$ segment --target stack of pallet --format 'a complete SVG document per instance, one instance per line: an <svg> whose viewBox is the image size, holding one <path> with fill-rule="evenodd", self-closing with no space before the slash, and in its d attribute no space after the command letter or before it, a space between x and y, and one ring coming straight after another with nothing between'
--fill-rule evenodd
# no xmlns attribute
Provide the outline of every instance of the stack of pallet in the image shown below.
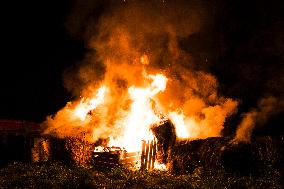
<svg viewBox="0 0 284 189"><path fill-rule="evenodd" d="M135 168L139 167L140 159L139 153L137 152L128 152L125 150L118 147L106 147L101 150L102 151L97 151L93 152L93 164L96 168L100 169L104 169L111 168L119 166L124 166L130 168Z"/></svg>

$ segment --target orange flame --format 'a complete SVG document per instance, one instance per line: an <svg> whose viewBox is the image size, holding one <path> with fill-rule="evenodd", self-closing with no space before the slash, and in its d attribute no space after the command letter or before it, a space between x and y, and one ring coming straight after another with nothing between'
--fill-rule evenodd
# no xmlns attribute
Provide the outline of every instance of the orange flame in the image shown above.
<svg viewBox="0 0 284 189"><path fill-rule="evenodd" d="M88 99L82 98L79 105L75 108L74 112L75 116L79 117L81 121L84 121L88 113L89 112L94 109L99 105L103 103L104 99L104 96L107 89L106 86L103 86L99 88L97 93L94 98Z"/></svg>
<svg viewBox="0 0 284 189"><path fill-rule="evenodd" d="M234 112L237 106L237 102L231 99L222 98L218 99L215 86L216 80L212 75L201 73L195 74L188 72L184 73L181 78L185 84L170 76L161 73L151 74L147 74L146 69L149 63L149 57L144 53L140 58L140 64L114 64L110 58L106 63L107 69L104 80L94 94L84 91L83 96L77 103L69 103L53 117L48 117L46 122L48 126L47 133L54 133L61 137L78 135L82 132L89 134L86 140L95 141L100 138L109 138L109 146L116 146L123 147L128 151L141 151L142 140L149 140L155 138L150 130L151 125L162 122L165 117L171 120L176 129L177 137L181 139L185 139L204 138L212 136L219 136L225 122L225 118ZM208 101L215 102L215 105L210 105L202 98L193 93L194 90L204 94ZM93 85L90 86L93 92ZM131 68L133 72L129 72Z"/></svg>
<svg viewBox="0 0 284 189"><path fill-rule="evenodd" d="M148 140L153 138L152 134L149 127L153 124L157 123L161 120L155 113L153 107L153 103L152 98L158 93L164 91L166 87L167 79L164 75L160 74L150 75L148 76L152 81L149 87L143 88L139 88L132 85L128 90L128 92L132 101L131 107L129 112L126 118L122 122L124 129L123 136L116 139L111 140L110 144L116 146L123 146L129 151L140 151L141 145L141 140Z"/></svg>

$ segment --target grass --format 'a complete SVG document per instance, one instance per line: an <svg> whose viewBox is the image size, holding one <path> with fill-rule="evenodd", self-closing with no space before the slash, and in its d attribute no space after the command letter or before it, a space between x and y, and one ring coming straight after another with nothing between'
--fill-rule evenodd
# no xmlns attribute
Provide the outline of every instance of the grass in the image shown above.
<svg viewBox="0 0 284 189"><path fill-rule="evenodd" d="M10 164L0 170L0 188L80 188L87 178L88 174L84 168L72 166L68 166L58 162L52 163L18 163Z"/></svg>
<svg viewBox="0 0 284 189"><path fill-rule="evenodd" d="M0 169L0 188L281 188L281 176L279 172L271 170L267 170L263 171L263 175L257 177L249 176L239 176L227 174L223 171L204 170L200 167L196 169L192 174L180 175L176 175L163 171L153 171L149 172L137 171L133 171L122 167L113 169L106 171L100 171L89 168L80 167L72 165L67 165L57 162L53 162L49 163L14 163Z"/></svg>

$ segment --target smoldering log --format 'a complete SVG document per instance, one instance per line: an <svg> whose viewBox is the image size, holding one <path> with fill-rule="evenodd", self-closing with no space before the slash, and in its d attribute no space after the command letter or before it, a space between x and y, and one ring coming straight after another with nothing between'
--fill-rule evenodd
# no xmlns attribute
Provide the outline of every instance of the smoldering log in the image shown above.
<svg viewBox="0 0 284 189"><path fill-rule="evenodd" d="M201 167L206 170L224 170L227 172L242 175L257 174L261 174L261 170L264 170L266 166L272 166L276 169L280 169L283 165L283 138L262 137L254 138L252 139L251 143L242 143L232 144L231 142L232 138L228 137L213 137L205 139L193 140L180 140L176 138L174 126L169 120L159 125L156 125L152 127L153 132L157 139L158 147L157 151L159 163L164 163L168 165L169 170L175 173L179 174L192 173L196 167Z"/></svg>

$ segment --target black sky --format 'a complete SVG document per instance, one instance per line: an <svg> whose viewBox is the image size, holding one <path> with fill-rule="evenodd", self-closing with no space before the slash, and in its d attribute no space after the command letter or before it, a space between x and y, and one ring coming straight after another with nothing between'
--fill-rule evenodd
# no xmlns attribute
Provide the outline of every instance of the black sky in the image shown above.
<svg viewBox="0 0 284 189"><path fill-rule="evenodd" d="M52 0L50 1L44 1L20 2L12 1L1 6L4 11L2 18L2 36L4 43L2 41L1 76L1 118L9 118L29 120L42 121L46 115L56 112L57 109L65 104L69 96L67 92L63 87L62 76L63 71L68 67L79 62L84 51L84 47L81 42L71 39L64 26L65 18L71 6L71 1L60 1Z"/></svg>
<svg viewBox="0 0 284 189"><path fill-rule="evenodd" d="M0 119L12 119L27 120L39 122L43 121L46 116L54 113L66 104L72 97L64 87L62 74L66 69L79 63L83 58L86 51L83 39L72 37L66 29L65 24L74 2L70 0L43 0L39 1L7 1L1 4L1 63L0 82L1 90ZM200 62L200 64L208 64L206 68L215 74L220 84L219 89L226 96L241 99L241 103L239 107L239 112L244 112L256 105L258 100L267 95L273 95L283 100L284 94L283 83L284 65L284 3L280 0L271 1L267 0L216 0L208 1L212 9L213 22L203 30L196 33L183 40L183 47L191 53L196 61L208 59L208 62ZM264 132L279 132L282 127L272 125L283 124L283 112L269 120L268 128ZM240 113L231 120L233 125L237 123L240 118ZM99 16L100 10L94 10L93 14ZM230 133L232 129L230 127L226 132Z"/></svg>

